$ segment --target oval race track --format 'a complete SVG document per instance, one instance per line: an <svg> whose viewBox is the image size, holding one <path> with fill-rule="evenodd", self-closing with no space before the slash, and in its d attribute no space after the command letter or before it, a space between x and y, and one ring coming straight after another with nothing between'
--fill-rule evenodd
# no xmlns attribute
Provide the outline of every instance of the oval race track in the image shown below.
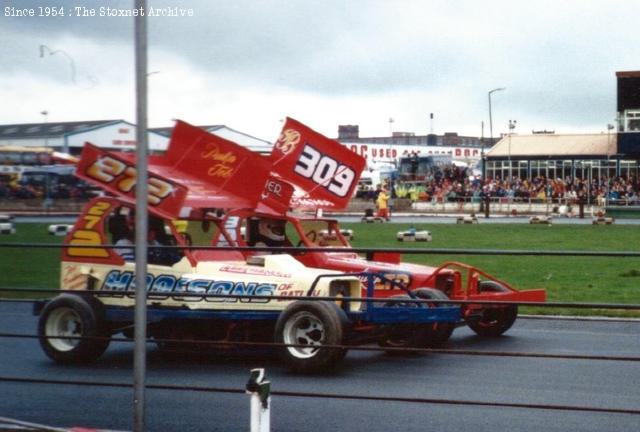
<svg viewBox="0 0 640 432"><path fill-rule="evenodd" d="M395 357L372 351L350 351L341 368L334 373L320 376L291 375L273 356L252 354L184 359L165 359L150 343L148 354L146 416L148 431L225 431L249 429L249 398L243 391L251 368L264 366L272 386L272 431L390 431L494 431L507 430L530 431L580 431L635 430L640 422L640 346L639 341L640 321L580 321L522 318L505 336L491 340L481 339L465 327L457 329L446 348L516 353L541 353L555 355L561 358L497 356L431 353L408 357ZM115 342L95 365L63 366L52 363L42 352L36 339L6 337L7 333L35 335L37 318L31 315L30 303L0 303L0 391L4 396L0 405L0 416L61 427L78 425L123 430L132 430L132 383L133 343ZM628 360L568 358L562 356L590 356L623 357ZM90 382L126 385L106 387L83 385Z"/></svg>

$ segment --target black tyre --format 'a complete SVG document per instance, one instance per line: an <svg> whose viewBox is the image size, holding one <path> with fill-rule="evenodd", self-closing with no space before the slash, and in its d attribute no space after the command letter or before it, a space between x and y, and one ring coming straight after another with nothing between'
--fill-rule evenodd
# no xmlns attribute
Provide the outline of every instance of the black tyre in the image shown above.
<svg viewBox="0 0 640 432"><path fill-rule="evenodd" d="M49 301L41 313L38 325L38 334L41 347L50 358L60 363L77 363L94 361L104 353L110 343L109 334L104 324L102 305L99 301L92 299L86 299L76 295L63 294Z"/></svg>
<svg viewBox="0 0 640 432"><path fill-rule="evenodd" d="M278 318L275 329L275 342L293 346L283 346L280 350L281 356L290 368L297 372L308 373L321 372L333 368L345 355L347 350L343 348L325 348L324 345L341 345L345 337L347 322L346 314L334 302L318 301L296 301L288 306Z"/></svg>
<svg viewBox="0 0 640 432"><path fill-rule="evenodd" d="M448 340L455 329L456 325L455 323L442 322L430 324L425 325L421 335L422 339L419 343L421 347L432 348L442 347ZM413 291L419 299L442 300L449 300L449 297L443 292L439 290L430 288L420 288ZM432 306L437 307L445 307L449 304L441 304L439 303Z"/></svg>
<svg viewBox="0 0 640 432"><path fill-rule="evenodd" d="M404 351L399 348L419 348L423 347L422 343L425 337L425 332L430 325L409 323L401 323L399 324L388 325L384 327L382 336L378 341L379 346L386 348L394 348L386 351L387 355L398 356L406 356L415 355L417 351ZM405 302L396 301L392 302L387 302L384 306L391 307L419 307L416 302L409 301ZM411 298L406 295L398 295L389 297L393 299L405 299L410 300Z"/></svg>
<svg viewBox="0 0 640 432"><path fill-rule="evenodd" d="M501 335L507 331L513 325L517 318L518 312L518 305L501 306L487 307L480 311L480 316L472 316L466 319L467 325L480 336L491 337L496 337ZM509 290L498 282L492 281L481 281L478 286L478 292L508 292Z"/></svg>

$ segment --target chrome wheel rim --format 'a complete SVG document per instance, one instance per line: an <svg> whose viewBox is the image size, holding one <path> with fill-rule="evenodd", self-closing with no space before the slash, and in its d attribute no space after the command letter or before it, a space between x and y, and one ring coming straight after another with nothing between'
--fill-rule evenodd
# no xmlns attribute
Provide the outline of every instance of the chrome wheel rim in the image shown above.
<svg viewBox="0 0 640 432"><path fill-rule="evenodd" d="M325 341L325 329L321 320L313 314L305 311L301 311L291 316L287 321L283 330L283 342L288 345L300 345L298 346L288 346L286 350L293 356L300 359L307 359L315 356Z"/></svg>
<svg viewBox="0 0 640 432"><path fill-rule="evenodd" d="M81 341L77 338L83 336L82 321L79 315L74 309L67 307L55 309L49 316L46 323L45 332L46 336L49 337L48 341L49 345L58 351L64 352L73 350Z"/></svg>

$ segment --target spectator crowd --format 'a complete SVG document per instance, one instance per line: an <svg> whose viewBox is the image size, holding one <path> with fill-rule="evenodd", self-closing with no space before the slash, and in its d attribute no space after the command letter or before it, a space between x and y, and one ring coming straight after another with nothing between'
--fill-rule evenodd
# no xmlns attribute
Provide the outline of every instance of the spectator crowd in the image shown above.
<svg viewBox="0 0 640 432"><path fill-rule="evenodd" d="M516 202L534 200L540 202L575 203L582 199L585 203L602 205L606 202L624 205L640 205L640 180L635 176L622 176L613 178L599 177L590 180L568 177L555 179L538 176L528 179L516 177L505 179L489 177L483 180L479 175L470 175L468 169L452 165L447 165L428 174L421 180L406 182L395 180L393 185L387 184L382 185L391 193L391 198L408 198L414 201L429 201L437 203L470 201L478 202L487 197ZM22 183L0 177L0 199L42 199L47 198L84 200L94 196L86 183L79 181L72 184L60 182L48 185L37 183ZM369 187L358 190L357 197L376 202L381 188Z"/></svg>
<svg viewBox="0 0 640 432"><path fill-rule="evenodd" d="M62 183L47 185L32 183L22 183L0 179L0 199L43 199L47 197L55 199L71 199L82 200L91 198L93 196L85 183L79 182L76 184L70 184Z"/></svg>
<svg viewBox="0 0 640 432"><path fill-rule="evenodd" d="M516 177L505 179L489 177L483 180L479 175L469 175L467 169L452 165L429 174L422 180L410 181L395 180L393 187L394 197L411 199L413 201L430 201L435 203L468 201L479 202L487 197L496 198L509 202L528 201L563 203L572 204L580 201L603 206L606 202L624 205L640 205L640 180L634 176L623 176L612 178L602 177L587 179L567 177L563 178L547 178L540 176L527 179ZM361 198L376 200L376 190L371 189L359 192Z"/></svg>

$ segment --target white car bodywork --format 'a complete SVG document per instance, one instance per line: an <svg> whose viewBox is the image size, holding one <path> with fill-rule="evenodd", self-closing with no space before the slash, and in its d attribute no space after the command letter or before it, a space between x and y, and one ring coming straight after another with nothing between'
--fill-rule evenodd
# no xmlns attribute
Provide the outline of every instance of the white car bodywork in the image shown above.
<svg viewBox="0 0 640 432"><path fill-rule="evenodd" d="M397 241L423 241L428 242L432 241L432 235L430 231L424 230L416 231L418 230L408 230L404 231L399 231L397 234Z"/></svg>
<svg viewBox="0 0 640 432"><path fill-rule="evenodd" d="M9 215L0 215L0 234L15 234L16 230L13 224L12 219Z"/></svg>
<svg viewBox="0 0 640 432"><path fill-rule="evenodd" d="M73 227L73 225L67 224L53 224L48 226L48 232L50 235L63 236L67 234Z"/></svg>
<svg viewBox="0 0 640 432"><path fill-rule="evenodd" d="M344 275L332 270L308 268L289 255L257 255L246 261L203 261L192 267L186 258L171 266L149 265L147 279L150 304L155 306L178 307L194 310L245 310L281 311L297 297L307 296L310 288L316 283L312 296L334 296L338 294L350 297L360 297L361 282L357 277ZM128 262L123 266L68 263L64 262L61 274L61 286L66 289L85 290L90 277L97 292L121 292L126 295L101 297L101 301L106 305L128 307L134 306L135 262ZM351 310L360 309L360 302L350 302ZM261 298L270 296L279 296L288 298ZM336 275L317 279L319 275Z"/></svg>
<svg viewBox="0 0 640 432"><path fill-rule="evenodd" d="M331 233L330 234L328 230L320 230L319 235L321 240L331 241L335 241L337 239L337 235L335 233ZM352 229L340 229L340 233L341 233L343 237L352 242L354 238L354 234Z"/></svg>

